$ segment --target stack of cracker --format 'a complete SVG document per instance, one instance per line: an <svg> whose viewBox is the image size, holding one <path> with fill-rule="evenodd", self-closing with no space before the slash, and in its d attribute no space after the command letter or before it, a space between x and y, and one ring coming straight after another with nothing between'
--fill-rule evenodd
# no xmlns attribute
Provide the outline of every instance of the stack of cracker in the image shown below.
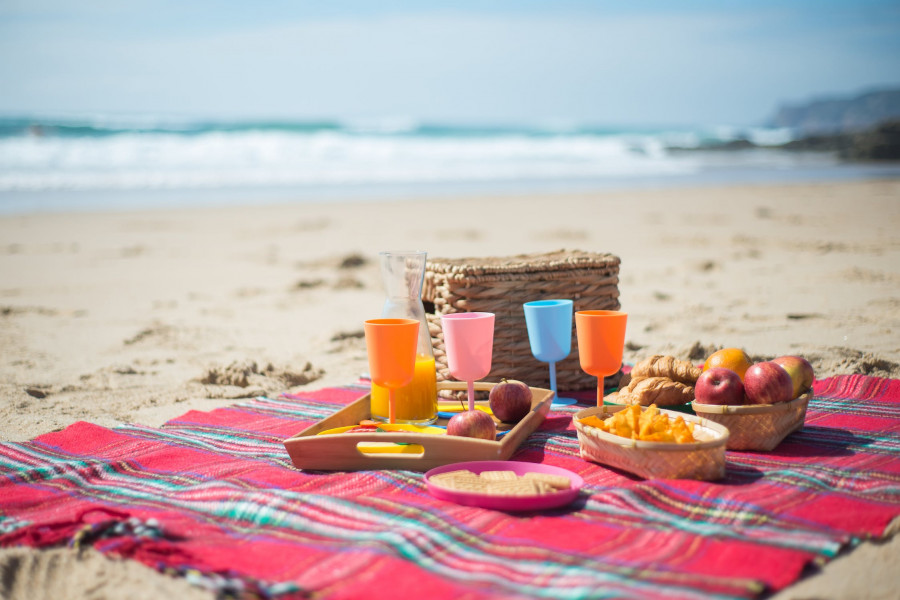
<svg viewBox="0 0 900 600"><path fill-rule="evenodd" d="M526 496L547 494L571 488L571 482L567 476L533 472L519 476L511 470L502 470L484 471L479 474L463 469L436 474L430 477L430 482L441 487L456 491L476 493L500 496Z"/></svg>

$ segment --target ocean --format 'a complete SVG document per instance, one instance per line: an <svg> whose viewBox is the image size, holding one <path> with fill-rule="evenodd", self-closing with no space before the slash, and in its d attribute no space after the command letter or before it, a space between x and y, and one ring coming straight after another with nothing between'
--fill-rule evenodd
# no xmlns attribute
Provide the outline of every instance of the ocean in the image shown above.
<svg viewBox="0 0 900 600"><path fill-rule="evenodd" d="M409 119L353 120L209 120L162 118L153 116L85 115L72 117L0 116L0 214L81 210L128 210L158 207L380 199L398 197L428 197L452 194L587 191L597 189L844 179L900 175L900 166L844 165L833 155L789 152L775 149L704 150L710 146L745 139L759 145L778 145L794 138L790 130L759 127L700 126L696 127L603 127L559 122L521 125L428 123Z"/></svg>

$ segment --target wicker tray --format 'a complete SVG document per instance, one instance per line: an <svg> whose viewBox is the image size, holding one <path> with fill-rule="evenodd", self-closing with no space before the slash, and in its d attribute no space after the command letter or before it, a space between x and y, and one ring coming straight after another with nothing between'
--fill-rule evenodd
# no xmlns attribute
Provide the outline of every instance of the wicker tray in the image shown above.
<svg viewBox="0 0 900 600"><path fill-rule="evenodd" d="M723 477L725 472L725 450L729 435L728 429L719 424L694 415L688 415L661 409L660 412L672 418L680 416L687 421L695 422L695 435L705 437L704 441L686 444L641 441L624 438L581 423L580 419L593 415L604 418L627 407L604 405L579 411L573 418L577 433L582 458L631 472L644 478L661 478L714 480Z"/></svg>
<svg viewBox="0 0 900 600"><path fill-rule="evenodd" d="M531 353L522 304L529 301L561 298L574 300L574 311L590 309L620 309L618 285L619 258L611 254L561 250L556 252L500 257L448 259L444 258L428 258L422 295L435 355L438 380L450 380L440 320L441 314L481 311L495 313L495 327L492 371L484 380L497 382L502 377L521 380L527 384L545 388L550 388L548 365L535 359ZM573 318L573 346L568 357L557 364L557 385L560 390L580 390L595 389L597 379L581 371L575 339ZM617 386L618 376L605 378L610 387Z"/></svg>
<svg viewBox="0 0 900 600"><path fill-rule="evenodd" d="M738 450L757 450L768 451L777 447L786 436L803 427L811 393L806 393L789 402L776 404L731 406L725 405L710 405L693 402L692 406L695 413L728 428L731 434L727 444L727 449Z"/></svg>
<svg viewBox="0 0 900 600"><path fill-rule="evenodd" d="M405 433L349 433L319 436L318 433L329 429L356 424L370 417L370 394L366 395L327 418L314 424L283 442L294 466L302 469L319 470L358 470L379 469L424 471L455 462L482 460L508 460L525 439L539 427L549 411L554 394L548 389L532 388L532 411L515 425L497 422L498 431L507 431L498 442L454 436ZM362 452L357 445L369 442L389 442L420 445L424 452L417 454L387 454ZM437 382L438 390L465 390L467 384L459 382ZM489 391L496 383L476 382L476 390ZM446 425L447 420L441 419L437 424Z"/></svg>

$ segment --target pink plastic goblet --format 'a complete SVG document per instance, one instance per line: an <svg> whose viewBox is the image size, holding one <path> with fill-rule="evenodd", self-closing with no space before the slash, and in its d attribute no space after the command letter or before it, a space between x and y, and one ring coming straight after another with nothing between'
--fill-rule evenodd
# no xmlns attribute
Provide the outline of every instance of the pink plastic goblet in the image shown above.
<svg viewBox="0 0 900 600"><path fill-rule="evenodd" d="M494 313L478 312L443 314L441 320L448 363L451 374L460 381L466 381L468 393L468 410L474 410L474 382L488 375L491 369L494 325L495 317Z"/></svg>

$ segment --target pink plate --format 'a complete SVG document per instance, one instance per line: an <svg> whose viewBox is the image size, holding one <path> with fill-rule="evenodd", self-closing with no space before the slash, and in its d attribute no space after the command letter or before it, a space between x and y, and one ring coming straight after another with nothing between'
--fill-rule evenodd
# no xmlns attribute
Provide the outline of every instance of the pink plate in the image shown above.
<svg viewBox="0 0 900 600"><path fill-rule="evenodd" d="M432 469L425 473L425 477L429 493L436 498L468 506L510 511L527 511L547 509L567 505L577 497L584 483L583 477L563 468L535 463L510 461L472 461L449 464ZM463 469L479 474L483 471L500 470L509 470L519 476L532 472L566 476L572 481L570 489L547 494L524 496L500 496L469 492L450 490L432 484L430 478L440 473Z"/></svg>

